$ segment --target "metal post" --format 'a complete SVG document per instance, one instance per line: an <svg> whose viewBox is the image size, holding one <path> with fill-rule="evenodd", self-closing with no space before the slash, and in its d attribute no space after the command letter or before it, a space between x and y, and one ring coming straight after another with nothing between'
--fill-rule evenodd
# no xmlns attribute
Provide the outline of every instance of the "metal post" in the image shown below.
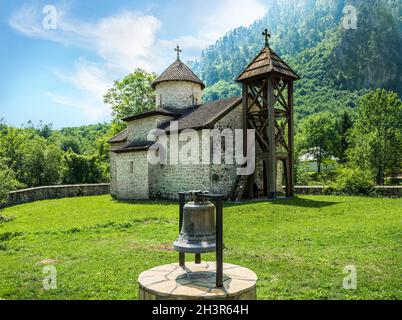
<svg viewBox="0 0 402 320"><path fill-rule="evenodd" d="M216 247L216 286L219 288L223 287L223 196L219 196L216 200L216 242L217 240Z"/></svg>
<svg viewBox="0 0 402 320"><path fill-rule="evenodd" d="M185 193L179 193L179 234L181 233L183 222L184 209L185 201ZM179 264L181 267L185 267L185 253L179 253Z"/></svg>

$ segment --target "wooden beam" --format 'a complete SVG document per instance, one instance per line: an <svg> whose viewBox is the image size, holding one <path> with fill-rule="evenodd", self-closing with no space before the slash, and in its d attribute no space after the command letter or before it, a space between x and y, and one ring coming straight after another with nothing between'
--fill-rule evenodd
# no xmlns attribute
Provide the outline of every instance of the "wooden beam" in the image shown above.
<svg viewBox="0 0 402 320"><path fill-rule="evenodd" d="M249 101L248 86L246 82L243 82L243 157L247 156L247 139L248 119L248 110L249 106L248 105Z"/></svg>
<svg viewBox="0 0 402 320"><path fill-rule="evenodd" d="M252 121L252 120L249 119L248 122L250 127L255 130L256 136L257 139L260 144L261 148L263 151L267 151L269 147L268 148L268 144L264 139L264 137L260 134L255 125Z"/></svg>
<svg viewBox="0 0 402 320"><path fill-rule="evenodd" d="M288 131L288 136L289 158L289 174L288 172L289 178L289 187L287 187L287 197L294 197L295 191L294 162L294 119L293 96L293 81L289 79L288 86L288 108L289 112Z"/></svg>
<svg viewBox="0 0 402 320"><path fill-rule="evenodd" d="M277 195L276 185L277 179L277 169L276 150L275 127L275 112L274 97L273 78L268 78L266 89L268 120L267 133L269 145L269 149L268 151L269 157L267 161L267 180L268 198L275 199Z"/></svg>
<svg viewBox="0 0 402 320"><path fill-rule="evenodd" d="M274 86L274 90L275 88L278 92L278 94L275 98L274 103L275 105L277 101L278 102L287 110L287 107L286 102L283 96L283 91L285 90L286 86L286 84L285 84L281 87L279 87L279 85L275 83Z"/></svg>
<svg viewBox="0 0 402 320"><path fill-rule="evenodd" d="M243 156L245 157L247 156L248 148L248 143L247 143L249 123L248 119L249 105L249 85L245 82L243 82ZM249 198L253 196L252 192L253 192L252 188L253 186L251 183L251 190L250 188L250 184L249 182L246 188L245 193Z"/></svg>
<svg viewBox="0 0 402 320"><path fill-rule="evenodd" d="M253 92L254 96L254 97L249 107L250 110L254 105L259 97L264 98L260 96L263 92L265 87L266 82L265 79L261 87L261 88L258 89L258 92L256 92L252 86L250 86L250 90ZM257 105L259 105L258 103Z"/></svg>

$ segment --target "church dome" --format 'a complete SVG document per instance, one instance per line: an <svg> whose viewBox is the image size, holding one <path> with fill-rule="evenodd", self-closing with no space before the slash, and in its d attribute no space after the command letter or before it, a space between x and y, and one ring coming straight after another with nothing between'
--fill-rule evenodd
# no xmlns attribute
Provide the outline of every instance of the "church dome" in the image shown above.
<svg viewBox="0 0 402 320"><path fill-rule="evenodd" d="M173 81L187 81L195 83L200 85L203 90L205 87L205 85L191 69L178 59L163 72L151 85L154 90L157 84L164 82Z"/></svg>

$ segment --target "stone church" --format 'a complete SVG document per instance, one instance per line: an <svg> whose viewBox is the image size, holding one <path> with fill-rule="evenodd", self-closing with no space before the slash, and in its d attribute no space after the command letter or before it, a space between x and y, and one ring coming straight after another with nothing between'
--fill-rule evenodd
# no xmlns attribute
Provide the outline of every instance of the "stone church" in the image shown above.
<svg viewBox="0 0 402 320"><path fill-rule="evenodd" d="M148 150L156 141L148 141L148 133L153 129L158 128L165 131L169 140L175 135L186 129L196 130L200 137L203 129L244 129L245 124L244 119L245 113L243 109L246 99L239 96L206 103L202 99L202 92L205 86L198 76L185 64L180 59L179 55L180 51L177 47L177 58L156 80L152 85L156 98L154 110L122 119L127 123L127 129L109 140L111 147L110 167L111 173L111 193L118 199L124 200L149 199L177 199L179 192L191 190L207 190L213 193L224 194L226 198L231 197L241 179L237 175L237 164L191 164L187 165L179 164L164 164L150 165L147 157ZM239 82L251 76L279 73L283 76L295 81L299 77L267 45L238 78ZM256 150L256 172L246 183L260 189L262 194L266 194L267 176L262 148L257 143ZM178 122L178 132L170 132L170 125L173 120ZM250 94L246 103L252 107L249 100L254 100Z"/></svg>

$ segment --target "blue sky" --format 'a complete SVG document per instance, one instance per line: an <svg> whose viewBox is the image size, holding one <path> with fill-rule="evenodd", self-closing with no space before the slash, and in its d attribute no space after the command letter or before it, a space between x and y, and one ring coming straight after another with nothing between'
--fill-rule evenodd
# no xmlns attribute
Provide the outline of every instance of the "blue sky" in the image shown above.
<svg viewBox="0 0 402 320"><path fill-rule="evenodd" d="M106 90L117 80L137 67L159 73L175 59L174 47L179 43L183 50L183 60L187 61L197 59L204 48L235 27L248 25L260 18L267 12L269 0L205 0L201 1L181 0L163 0L159 1L139 0L117 0L23 1L0 0L0 37L1 41L0 60L0 118L11 124L18 126L29 121L51 123L57 128L102 122L111 120L109 106L103 104L102 97ZM50 4L56 19L46 19L50 11L42 12ZM46 22L51 22L52 29L46 28Z"/></svg>

